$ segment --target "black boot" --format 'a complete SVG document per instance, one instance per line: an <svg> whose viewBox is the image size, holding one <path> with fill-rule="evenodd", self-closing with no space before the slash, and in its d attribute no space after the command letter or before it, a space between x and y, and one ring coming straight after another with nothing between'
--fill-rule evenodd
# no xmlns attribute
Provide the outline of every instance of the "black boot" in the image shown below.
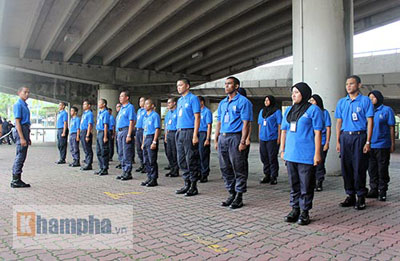
<svg viewBox="0 0 400 261"><path fill-rule="evenodd" d="M92 170L92 165L87 165L83 167L81 167L81 170L85 171L88 170Z"/></svg>
<svg viewBox="0 0 400 261"><path fill-rule="evenodd" d="M298 208L292 208L292 210L286 217L285 215L284 221L286 222L293 223L297 221L299 217L300 213L300 209Z"/></svg>
<svg viewBox="0 0 400 261"><path fill-rule="evenodd" d="M277 179L278 178L275 177L271 178L270 184L272 185L276 185L277 183Z"/></svg>
<svg viewBox="0 0 400 261"><path fill-rule="evenodd" d="M142 165L134 171L138 172L142 172L140 171L144 170L144 166Z"/></svg>
<svg viewBox="0 0 400 261"><path fill-rule="evenodd" d="M119 164L114 168L121 169L122 169L122 165L120 164Z"/></svg>
<svg viewBox="0 0 400 261"><path fill-rule="evenodd" d="M386 201L386 191L380 191L379 194L379 201Z"/></svg>
<svg viewBox="0 0 400 261"><path fill-rule="evenodd" d="M79 161L74 161L71 166L72 167L80 167L81 166Z"/></svg>
<svg viewBox="0 0 400 261"><path fill-rule="evenodd" d="M141 186L146 186L151 180L149 178L147 179L141 183Z"/></svg>
<svg viewBox="0 0 400 261"><path fill-rule="evenodd" d="M302 211L297 221L298 224L301 225L308 225L310 223L309 212L308 210L303 210L305 211Z"/></svg>
<svg viewBox="0 0 400 261"><path fill-rule="evenodd" d="M104 169L97 175L102 176L108 175L108 170L106 169Z"/></svg>
<svg viewBox="0 0 400 261"><path fill-rule="evenodd" d="M192 182L190 187L188 191L186 192L185 196L194 196L198 194L197 183L197 181L193 181L195 182Z"/></svg>
<svg viewBox="0 0 400 261"><path fill-rule="evenodd" d="M357 201L355 207L355 209L360 210L364 210L366 207L365 201L365 197L363 196L358 196Z"/></svg>
<svg viewBox="0 0 400 261"><path fill-rule="evenodd" d="M21 179L21 174L17 175L13 175L13 177L12 181L10 185L11 185L11 188L23 188L30 187L30 184L28 184L24 183Z"/></svg>
<svg viewBox="0 0 400 261"><path fill-rule="evenodd" d="M229 196L226 200L227 201L224 201L220 204L225 207L226 207L231 205L234 200L236 196L236 192L234 191L230 191L230 195Z"/></svg>
<svg viewBox="0 0 400 261"><path fill-rule="evenodd" d="M340 205L342 207L350 207L355 206L356 202L356 200L355 195L348 195L348 197L344 200L346 201L341 202Z"/></svg>
<svg viewBox="0 0 400 261"><path fill-rule="evenodd" d="M156 179L152 179L145 185L148 187L153 187L158 186L157 180Z"/></svg>
<svg viewBox="0 0 400 261"><path fill-rule="evenodd" d="M116 179L120 179L126 175L126 174L124 171L122 174L117 176Z"/></svg>
<svg viewBox="0 0 400 261"><path fill-rule="evenodd" d="M370 190L367 195L366 197L369 198L378 198L379 195L377 190L373 189L374 190Z"/></svg>
<svg viewBox="0 0 400 261"><path fill-rule="evenodd" d="M130 174L132 173L125 173L125 175L121 177L121 179L119 180L125 181L133 179L132 175Z"/></svg>
<svg viewBox="0 0 400 261"><path fill-rule="evenodd" d="M208 181L208 177L207 176L203 176L202 178L201 176L200 183L207 183Z"/></svg>
<svg viewBox="0 0 400 261"><path fill-rule="evenodd" d="M181 189L177 190L176 189L176 194L184 194L189 190L191 183L189 180L185 180L185 184L184 185Z"/></svg>
<svg viewBox="0 0 400 261"><path fill-rule="evenodd" d="M270 183L271 179L270 176L265 176L264 178L260 180L260 184L265 184Z"/></svg>
<svg viewBox="0 0 400 261"><path fill-rule="evenodd" d="M230 206L231 209L237 209L242 207L243 205L243 201L242 197L243 193L238 192L236 195L235 199L234 200Z"/></svg>
<svg viewBox="0 0 400 261"><path fill-rule="evenodd" d="M323 181L322 180L320 181L318 181L316 185L316 189L315 190L319 192L323 191L323 185L322 187Z"/></svg>

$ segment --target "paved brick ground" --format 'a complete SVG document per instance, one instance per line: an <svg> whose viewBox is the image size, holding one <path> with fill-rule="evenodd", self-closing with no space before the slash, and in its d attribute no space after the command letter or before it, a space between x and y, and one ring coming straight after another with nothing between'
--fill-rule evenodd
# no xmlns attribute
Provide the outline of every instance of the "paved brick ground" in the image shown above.
<svg viewBox="0 0 400 261"><path fill-rule="evenodd" d="M216 153L212 152L212 171L209 183L199 185L200 194L190 199L176 194L173 192L183 184L181 178L164 178L165 171L161 171L159 182L160 186L156 188L142 188L139 183L146 178L143 174L136 175L133 181L121 182L114 179L118 172L114 169L116 162L111 163L111 175L102 177L70 168L65 165L59 166L53 163L57 158L56 146L36 145L30 149L25 169L24 180L32 184L32 188L15 190L9 187L11 166L15 152L14 146L0 146L0 157L0 258L6 260L22 259L33 260L73 259L86 260L96 259L103 260L127 259L150 260L347 260L400 260L400 154L393 155L390 169L392 178L387 202L368 200L367 210L359 211L349 208L339 208L338 203L344 199L341 177L328 177L325 183L325 191L316 194L313 209L311 213L312 223L304 227L283 223L283 217L291 210L288 205L289 193L286 170L282 166L277 186L257 184L261 167L257 151L257 145L253 144L251 150L249 191L245 196L245 207L234 211L220 206L221 201L227 196L218 169ZM43 250L12 249L12 206L20 204L45 205L50 204L83 205L112 204L130 204L134 210L134 236L131 241L132 250L97 249L89 250ZM119 193L138 192L143 193L122 195L116 200L103 192ZM166 162L164 154L160 150L159 157L160 169L164 169Z"/></svg>

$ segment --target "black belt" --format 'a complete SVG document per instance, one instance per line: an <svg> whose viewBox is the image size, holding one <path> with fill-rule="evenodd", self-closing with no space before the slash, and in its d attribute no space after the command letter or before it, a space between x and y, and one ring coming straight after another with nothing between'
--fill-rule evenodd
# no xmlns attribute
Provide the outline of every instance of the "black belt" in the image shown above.
<svg viewBox="0 0 400 261"><path fill-rule="evenodd" d="M121 130L129 129L129 127L124 127L122 128L118 128L118 131L123 131Z"/></svg>
<svg viewBox="0 0 400 261"><path fill-rule="evenodd" d="M232 136L241 134L241 132L237 132L233 133L222 133L223 136Z"/></svg>
<svg viewBox="0 0 400 261"><path fill-rule="evenodd" d="M167 130L167 133L176 133L178 131L176 130Z"/></svg>
<svg viewBox="0 0 400 261"><path fill-rule="evenodd" d="M136 128L136 130L143 130L143 128Z"/></svg>
<svg viewBox="0 0 400 261"><path fill-rule="evenodd" d="M180 128L176 131L183 131L194 130L194 128Z"/></svg>
<svg viewBox="0 0 400 261"><path fill-rule="evenodd" d="M359 135L364 134L367 132L365 131L343 131L342 133L350 135Z"/></svg>
<svg viewBox="0 0 400 261"><path fill-rule="evenodd" d="M98 133L104 132L104 130L97 130Z"/></svg>

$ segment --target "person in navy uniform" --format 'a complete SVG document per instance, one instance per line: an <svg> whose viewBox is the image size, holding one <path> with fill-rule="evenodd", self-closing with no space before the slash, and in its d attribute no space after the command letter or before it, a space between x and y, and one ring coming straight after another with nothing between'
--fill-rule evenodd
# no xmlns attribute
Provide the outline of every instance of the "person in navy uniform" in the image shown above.
<svg viewBox="0 0 400 261"><path fill-rule="evenodd" d="M309 211L312 207L315 183L315 168L321 161L321 133L323 126L323 118L322 111L315 105L308 102L311 97L312 92L310 87L305 82L301 82L294 85L291 90L292 96L293 106L288 107L284 115L282 122L281 147L281 158L285 159L289 178L289 183L291 187L290 198L290 204L292 211L283 219L287 222L296 222L300 225L305 225L310 224Z"/></svg>
<svg viewBox="0 0 400 261"><path fill-rule="evenodd" d="M111 108L107 108L109 113L110 117L109 133L109 138L110 136L109 143L109 161L113 161L114 151L115 130L115 119L113 115L112 114L112 110Z"/></svg>
<svg viewBox="0 0 400 261"><path fill-rule="evenodd" d="M29 97L30 91L28 87L23 86L19 88L17 93L19 98L13 107L13 111L15 120L15 128L13 131L13 136L15 137L16 149L16 155L13 166L12 171L12 175L11 188L21 188L30 187L30 185L23 182L21 178L23 166L27 156L28 146L32 145L31 144L30 135L30 111L26 102Z"/></svg>
<svg viewBox="0 0 400 261"><path fill-rule="evenodd" d="M211 153L210 147L211 139L212 125L213 119L212 112L205 105L205 100L203 96L199 96L201 110L200 115L199 139L199 148L200 162L201 172L200 183L207 183L210 170L210 151Z"/></svg>
<svg viewBox="0 0 400 261"><path fill-rule="evenodd" d="M199 142L198 135L200 123L200 103L198 98L190 92L190 81L185 78L177 80L177 91L181 96L178 101L177 106L178 113L176 138L177 148L177 155L179 168L183 172L184 186L176 191L176 194L185 194L185 196L193 196L198 194L197 183L200 173Z"/></svg>
<svg viewBox="0 0 400 261"><path fill-rule="evenodd" d="M140 167L135 170L137 172L145 173L146 172L144 164L143 153L142 147L143 135L143 130L144 132L143 125L143 119L146 113L146 111L144 108L145 103L146 99L145 97L141 97L139 100L139 108L137 111L136 133L136 141L135 143L136 147L136 151L138 155L140 163Z"/></svg>
<svg viewBox="0 0 400 261"><path fill-rule="evenodd" d="M265 97L264 102L265 106L260 111L258 117L259 132L260 148L259 146L260 153L260 157L263 164L263 168L264 178L260 180L260 183L263 184L269 183L276 186L279 169L278 154L281 135L281 131L282 113L276 106L276 101L274 96L269 95Z"/></svg>
<svg viewBox="0 0 400 261"><path fill-rule="evenodd" d="M228 96L219 103L217 123L215 131L215 149L218 151L220 168L225 184L226 188L230 194L226 201L222 202L222 206L229 206L234 209L243 207L243 195L247 190L248 169L246 166L246 140L249 134L249 125L253 118L252 103L238 92L240 81L236 78L231 76L226 79L225 84L225 92Z"/></svg>
<svg viewBox="0 0 400 261"><path fill-rule="evenodd" d="M147 174L147 180L141 183L142 186L153 187L158 185L157 181L158 177L158 163L157 165L158 148L159 144L158 139L160 135L161 131L161 121L160 117L158 113L154 111L154 102L150 99L146 99L144 109L145 107L146 113L143 119L143 126L142 124L144 130L142 143L143 157L145 167Z"/></svg>
<svg viewBox="0 0 400 261"><path fill-rule="evenodd" d="M66 162L67 147L68 131L68 114L65 110L66 106L64 102L60 102L59 105L59 112L57 116L57 121L56 125L57 131L57 144L60 156L60 159L55 163L60 164L65 164Z"/></svg>
<svg viewBox="0 0 400 261"><path fill-rule="evenodd" d="M373 126L373 104L367 96L363 96L360 92L361 85L361 79L355 75L347 77L346 86L347 96L339 100L336 107L335 116L337 119L336 131L337 135L337 140L336 149L341 158L341 167L345 191L348 196L340 205L342 207L350 207L354 206L357 210L362 210L366 208L365 197L367 193L366 182L366 174L368 166L368 154L371 148L371 141Z"/></svg>
<svg viewBox="0 0 400 261"><path fill-rule="evenodd" d="M78 112L78 108L74 106L70 109L71 118L70 123L70 137L69 135L70 150L73 160L73 162L68 166L73 167L79 167L80 165L80 153L79 149L80 131L80 118L77 116Z"/></svg>
<svg viewBox="0 0 400 261"><path fill-rule="evenodd" d="M390 180L389 173L390 154L395 151L395 135L394 131L395 119L394 112L390 107L383 105L384 97L380 91L374 90L369 93L368 95L372 102L374 107L374 121L371 142L371 150L369 153L369 164L368 171L370 179L370 190L367 195L367 198L377 198L381 201L386 201L388 186Z"/></svg>
<svg viewBox="0 0 400 261"><path fill-rule="evenodd" d="M122 174L116 177L123 181L132 180L132 155L134 152L134 128L136 120L137 120L134 106L129 102L130 98L130 95L128 91L124 91L120 93L119 100L122 106L117 116L116 123L116 127L118 131L117 139L118 145L118 150L119 156L122 161Z"/></svg>
<svg viewBox="0 0 400 261"><path fill-rule="evenodd" d="M323 114L323 120L322 139L321 162L316 168L316 188L315 190L319 192L323 190L323 182L325 178L326 172L325 163L327 155L329 148L330 139L331 135L331 118L329 112L324 108L323 99L317 94L311 95L310 103L318 106L321 110Z"/></svg>
<svg viewBox="0 0 400 261"><path fill-rule="evenodd" d="M102 98L98 102L98 111L96 128L97 132L96 147L96 152L99 164L99 170L93 173L100 176L108 175L109 161L109 136L110 115L107 108L107 100Z"/></svg>
<svg viewBox="0 0 400 261"><path fill-rule="evenodd" d="M93 114L91 110L91 102L88 100L84 100L83 103L82 107L84 112L83 112L81 120L80 129L80 136L81 144L85 154L85 166L81 167L81 170L85 171L88 170L92 170L93 155L92 142L93 137L92 132L93 128L94 120Z"/></svg>
<svg viewBox="0 0 400 261"><path fill-rule="evenodd" d="M114 168L121 169L122 169L122 158L120 156L119 150L118 143L116 138L118 137L118 130L115 124L115 133L114 137L116 148L119 164ZM117 103L116 106L116 113L117 115L115 116L118 116L118 114L122 105L119 103ZM116 125L116 120L115 123Z"/></svg>
<svg viewBox="0 0 400 261"><path fill-rule="evenodd" d="M170 170L165 176L170 177L179 177L179 169L177 159L177 152L175 136L177 131L177 115L176 104L177 106L176 98L169 98L167 102L168 111L165 117L165 133L164 140L166 143L167 153L167 157L169 162Z"/></svg>

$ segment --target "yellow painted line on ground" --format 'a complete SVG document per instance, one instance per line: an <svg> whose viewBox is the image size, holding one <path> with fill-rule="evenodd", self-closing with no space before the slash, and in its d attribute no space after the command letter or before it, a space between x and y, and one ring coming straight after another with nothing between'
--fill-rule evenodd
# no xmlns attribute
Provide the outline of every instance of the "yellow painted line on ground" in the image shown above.
<svg viewBox="0 0 400 261"><path fill-rule="evenodd" d="M213 250L218 253L223 253L228 252L228 249L220 246L216 243L222 240L216 239L206 240L198 236L193 235L189 233L183 233L182 236L186 237Z"/></svg>
<svg viewBox="0 0 400 261"><path fill-rule="evenodd" d="M105 192L103 193L110 197L114 199L119 199L124 196L127 195L138 195L144 193L142 192L133 192L117 193Z"/></svg>
<svg viewBox="0 0 400 261"><path fill-rule="evenodd" d="M230 239L235 237L239 237L250 233L248 232L236 232L238 233L230 234L226 235L225 237Z"/></svg>

